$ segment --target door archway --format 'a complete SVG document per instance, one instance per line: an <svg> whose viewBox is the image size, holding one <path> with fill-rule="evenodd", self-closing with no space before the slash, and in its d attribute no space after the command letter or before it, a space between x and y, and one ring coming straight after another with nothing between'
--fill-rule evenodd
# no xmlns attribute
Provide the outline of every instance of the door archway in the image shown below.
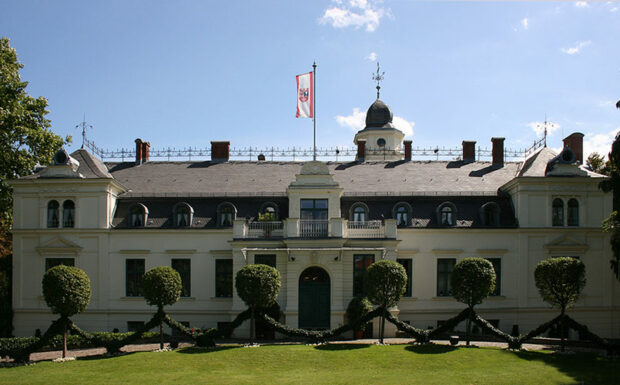
<svg viewBox="0 0 620 385"><path fill-rule="evenodd" d="M324 269L314 266L304 270L300 276L299 281L299 327L306 329L330 329L330 279L328 274Z"/></svg>

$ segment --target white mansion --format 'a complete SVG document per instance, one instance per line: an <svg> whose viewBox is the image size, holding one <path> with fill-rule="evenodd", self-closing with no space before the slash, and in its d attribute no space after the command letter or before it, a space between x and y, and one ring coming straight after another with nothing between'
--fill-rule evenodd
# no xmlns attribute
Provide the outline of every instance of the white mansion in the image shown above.
<svg viewBox="0 0 620 385"><path fill-rule="evenodd" d="M214 327L223 322L229 322L246 307L234 291L234 274L245 264L262 263L277 267L283 280L278 300L286 325L308 328L334 328L344 323L345 308L354 296L363 295L365 270L374 260L389 259L403 263L409 278L406 294L393 311L399 318L423 329L456 315L466 306L452 299L449 279L453 265L463 257L487 257L497 270L497 289L478 309L481 315L509 333L515 324L523 332L557 316L557 311L541 300L534 283L533 270L539 261L552 256L575 256L586 264L587 284L581 299L568 314L604 337L620 337L620 285L609 268L610 253L609 236L601 231L601 222L612 212L612 196L597 189L602 177L583 167L582 133L568 135L561 155L543 147L521 162L505 162L503 138L493 138L492 162L477 161L474 142L464 141L461 161L413 161L411 141L403 141L403 134L392 126L392 111L378 98L367 112L366 127L355 135L358 154L354 162L307 162L229 161L229 142L212 142L212 161L176 162L150 162L149 143L136 140L136 161L104 163L82 148L70 155L60 150L52 164L10 183L14 191L14 279L13 296L15 335L32 335L37 328L45 330L54 318L42 297L41 280L46 269L58 264L76 265L91 277L93 295L87 310L73 318L78 326L90 331L128 330L151 318L155 310L141 298L141 275L153 267L165 265L178 269L183 281L182 299L167 309L174 318L195 327ZM235 331L236 336L247 336L247 323ZM268 212L267 221L258 218Z"/></svg>

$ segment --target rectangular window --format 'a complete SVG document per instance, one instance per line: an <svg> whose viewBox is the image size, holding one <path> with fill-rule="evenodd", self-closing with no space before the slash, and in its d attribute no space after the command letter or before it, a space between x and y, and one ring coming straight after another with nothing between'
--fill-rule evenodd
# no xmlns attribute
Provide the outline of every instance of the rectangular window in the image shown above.
<svg viewBox="0 0 620 385"><path fill-rule="evenodd" d="M488 258L488 260L492 263L496 276L495 287L494 291L489 295L492 296L500 296L501 294L501 258Z"/></svg>
<svg viewBox="0 0 620 385"><path fill-rule="evenodd" d="M353 296L365 296L365 279L366 271L367 267L374 263L374 255L354 255L354 265L353 288Z"/></svg>
<svg viewBox="0 0 620 385"><path fill-rule="evenodd" d="M266 255L255 255L254 260L255 264L262 264L270 266L274 268L276 268L276 255L270 254Z"/></svg>
<svg viewBox="0 0 620 385"><path fill-rule="evenodd" d="M214 262L216 262L216 297L232 297L233 291L233 263L232 259L218 259Z"/></svg>
<svg viewBox="0 0 620 385"><path fill-rule="evenodd" d="M412 259L397 259L397 262L401 264L404 268L406 272L407 276L407 279L406 290L404 294L404 297L411 297L412 295Z"/></svg>
<svg viewBox="0 0 620 385"><path fill-rule="evenodd" d="M453 268L456 263L456 258L441 258L437 260L437 296L440 297L452 296L450 281L451 272L453 271Z"/></svg>
<svg viewBox="0 0 620 385"><path fill-rule="evenodd" d="M49 270L49 269L59 265L71 266L75 266L74 258L46 258L45 261L45 271Z"/></svg>
<svg viewBox="0 0 620 385"><path fill-rule="evenodd" d="M145 324L144 321L128 321L127 324L127 331L130 332L136 332L140 330L144 325Z"/></svg>
<svg viewBox="0 0 620 385"><path fill-rule="evenodd" d="M171 259L171 267L178 272L181 278L182 286L181 297L191 297L191 259Z"/></svg>
<svg viewBox="0 0 620 385"><path fill-rule="evenodd" d="M138 297L142 296L142 278L145 272L145 259L126 259L126 297Z"/></svg>

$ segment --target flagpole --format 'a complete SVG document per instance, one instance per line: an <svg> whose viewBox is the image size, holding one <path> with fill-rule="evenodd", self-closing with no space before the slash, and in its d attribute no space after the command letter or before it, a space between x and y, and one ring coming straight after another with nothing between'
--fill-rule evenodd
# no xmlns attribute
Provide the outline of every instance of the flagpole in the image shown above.
<svg viewBox="0 0 620 385"><path fill-rule="evenodd" d="M312 96L313 98L312 102L313 108L312 114L313 113L314 138L313 155L313 161L316 161L316 104L315 100L316 100L315 96L316 90L316 66L317 68L316 62L313 62L313 89Z"/></svg>

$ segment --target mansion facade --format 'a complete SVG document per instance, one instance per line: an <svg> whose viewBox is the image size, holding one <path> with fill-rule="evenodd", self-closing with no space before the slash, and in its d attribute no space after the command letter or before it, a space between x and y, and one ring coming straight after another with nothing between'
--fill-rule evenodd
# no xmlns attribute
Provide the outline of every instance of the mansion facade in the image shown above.
<svg viewBox="0 0 620 385"><path fill-rule="evenodd" d="M601 222L612 212L612 196L599 190L600 176L583 166L583 134L575 133L566 138L560 155L543 146L521 162L505 162L503 138L493 138L492 162L483 162L476 158L475 142L464 141L462 159L453 161L413 161L411 144L392 124L392 111L378 98L368 110L365 128L356 134L357 160L350 162L306 162L230 161L229 142L212 142L211 161L177 162L154 162L149 159L149 143L136 139L136 161L104 163L83 148L69 155L61 150L49 166L39 168L31 175L10 181L14 196L14 227L13 298L15 335L30 336L37 329L45 330L54 318L42 297L41 281L45 270L59 264L78 266L90 276L93 296L86 312L72 317L78 326L89 331L132 330L151 318L156 309L147 305L142 296L141 279L143 272L157 266L171 266L180 273L183 285L181 300L167 308L172 317L193 327L215 327L231 320L247 307L234 291L234 274L246 264L263 263L277 268L283 283L278 299L284 323L294 327L325 329L343 325L347 305L354 296L364 295L365 270L372 262L387 258L403 264L408 276L406 294L392 312L404 321L421 328L431 327L459 313L465 306L451 297L450 274L456 262L465 257L489 258L497 273L496 290L478 308L478 313L508 333L517 324L522 333L556 316L558 311L542 301L534 284L534 268L539 261L554 256L578 256L586 266L587 282L583 295L569 314L599 335L620 338L620 285L608 267L612 255L607 234L601 231ZM240 338L248 335L249 327L246 322L234 332Z"/></svg>

